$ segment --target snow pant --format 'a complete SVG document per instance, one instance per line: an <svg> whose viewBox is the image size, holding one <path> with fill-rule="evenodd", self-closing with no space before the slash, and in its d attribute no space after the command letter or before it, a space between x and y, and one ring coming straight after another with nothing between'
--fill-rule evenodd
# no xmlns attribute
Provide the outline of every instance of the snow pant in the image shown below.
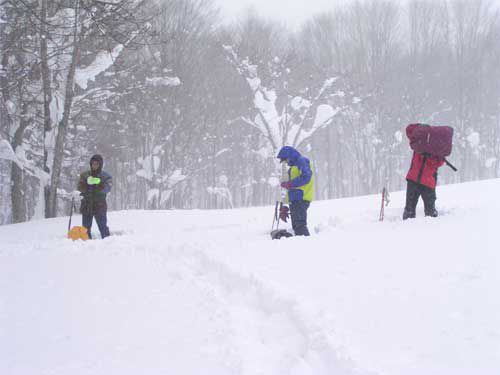
<svg viewBox="0 0 500 375"><path fill-rule="evenodd" d="M419 197L421 196L424 203L424 208L425 216L437 217L438 213L435 207L436 195L435 189L417 183L413 181L407 180L406 203L403 215L403 220L416 217L416 208L418 201Z"/></svg>
<svg viewBox="0 0 500 375"><path fill-rule="evenodd" d="M91 233L91 229L94 216L95 217L97 225L101 235L101 238L104 238L110 235L109 229L107 225L107 215L105 211L98 214L92 215L88 215L82 214L82 225L86 228L88 232L89 238L92 238Z"/></svg>
<svg viewBox="0 0 500 375"><path fill-rule="evenodd" d="M81 201L80 211L82 214L82 226L86 227L88 232L89 238L92 238L91 233L91 229L94 216L101 234L101 238L104 238L110 235L109 229L107 226L107 204L106 200L94 200L92 196L86 197Z"/></svg>
<svg viewBox="0 0 500 375"><path fill-rule="evenodd" d="M292 227L296 236L308 236L310 235L309 231L307 227L307 209L309 208L310 202L302 200L300 201L294 201L290 202L290 211L291 217Z"/></svg>

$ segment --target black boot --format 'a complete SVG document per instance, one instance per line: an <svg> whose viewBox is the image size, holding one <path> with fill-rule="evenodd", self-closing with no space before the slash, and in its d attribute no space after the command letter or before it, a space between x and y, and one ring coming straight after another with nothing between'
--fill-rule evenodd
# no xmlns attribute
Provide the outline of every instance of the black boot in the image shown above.
<svg viewBox="0 0 500 375"><path fill-rule="evenodd" d="M403 213L403 220L405 220L409 218L415 218L416 216L416 215L415 211L410 211L412 210L405 209Z"/></svg>
<svg viewBox="0 0 500 375"><path fill-rule="evenodd" d="M308 230L307 226L304 225L299 227L294 228L295 236L310 236L309 230Z"/></svg>
<svg viewBox="0 0 500 375"><path fill-rule="evenodd" d="M438 213L436 209L434 207L433 209L427 210L425 210L425 216L436 217L438 217Z"/></svg>

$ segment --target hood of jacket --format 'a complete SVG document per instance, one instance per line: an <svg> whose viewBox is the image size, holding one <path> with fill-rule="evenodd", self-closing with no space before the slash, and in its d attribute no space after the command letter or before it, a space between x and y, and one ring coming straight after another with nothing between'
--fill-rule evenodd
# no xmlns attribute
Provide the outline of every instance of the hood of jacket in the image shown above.
<svg viewBox="0 0 500 375"><path fill-rule="evenodd" d="M104 161L102 156L98 154L96 154L92 156L89 163L90 165L90 170L92 175L96 176L100 174L102 172L103 166ZM99 167L95 172L92 168L92 163L93 161L97 161L99 163Z"/></svg>
<svg viewBox="0 0 500 375"><path fill-rule="evenodd" d="M297 162L301 156L301 154L294 148L290 146L285 146L280 149L280 150L277 156L277 157L281 162L285 160L285 159L289 161L289 165L292 166L297 165Z"/></svg>

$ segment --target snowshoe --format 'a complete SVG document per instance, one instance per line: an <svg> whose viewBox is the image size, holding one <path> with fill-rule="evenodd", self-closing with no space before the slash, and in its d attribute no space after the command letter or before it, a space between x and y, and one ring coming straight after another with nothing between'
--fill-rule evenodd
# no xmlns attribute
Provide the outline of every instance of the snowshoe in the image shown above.
<svg viewBox="0 0 500 375"><path fill-rule="evenodd" d="M286 230L284 229L277 229L272 231L271 232L271 237L273 240L278 239L280 239L284 237L286 238L294 236Z"/></svg>

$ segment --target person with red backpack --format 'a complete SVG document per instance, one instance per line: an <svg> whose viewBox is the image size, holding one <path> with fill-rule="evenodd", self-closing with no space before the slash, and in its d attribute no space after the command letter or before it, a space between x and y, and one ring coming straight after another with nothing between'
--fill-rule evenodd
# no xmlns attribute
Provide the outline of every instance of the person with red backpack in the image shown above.
<svg viewBox="0 0 500 375"><path fill-rule="evenodd" d="M425 216L437 217L438 213L435 207L436 195L436 189L438 169L446 162L444 155L451 153L453 129L445 126L436 127L425 124L409 124L406 129L406 134L410 141L410 147L414 150L410 168L406 176L407 184L405 208L403 214L403 220L416 217L416 207L419 199L421 196L424 203L424 208Z"/></svg>
<svg viewBox="0 0 500 375"><path fill-rule="evenodd" d="M438 213L435 207L436 196L437 170L445 163L444 158L425 153L423 154L415 152L413 154L410 168L406 177L407 182L406 199L405 208L403 214L403 220L416 217L416 208L420 195L423 199L425 216L437 217Z"/></svg>

